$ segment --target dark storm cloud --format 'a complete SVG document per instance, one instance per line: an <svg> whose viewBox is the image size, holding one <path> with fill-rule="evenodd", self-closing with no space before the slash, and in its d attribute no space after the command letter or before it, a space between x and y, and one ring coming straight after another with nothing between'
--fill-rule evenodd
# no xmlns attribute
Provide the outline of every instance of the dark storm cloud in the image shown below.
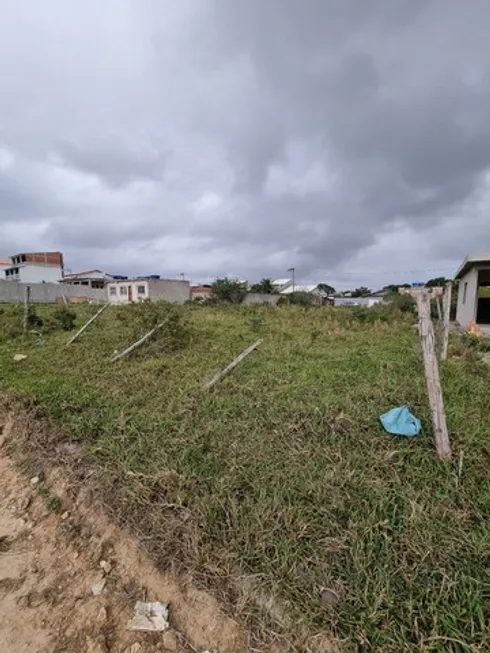
<svg viewBox="0 0 490 653"><path fill-rule="evenodd" d="M19 224L39 220L40 245L64 248L75 266L91 266L90 257L136 271L142 250L162 273L176 273L185 266L194 276L230 273L250 276L284 274L283 266L297 265L303 276L315 277L352 261L377 270L390 242L423 268L463 257L465 248L480 248L486 225L482 217L490 203L487 173L490 165L490 41L487 34L490 4L485 0L462 3L456 0L308 0L224 0L168 2L165 7L156 0L71 4L50 0L28 13L22 2L11 6L1 2L4 18L0 30L0 155L0 219L2 254L19 243ZM419 237L442 225L451 236L422 249Z"/></svg>

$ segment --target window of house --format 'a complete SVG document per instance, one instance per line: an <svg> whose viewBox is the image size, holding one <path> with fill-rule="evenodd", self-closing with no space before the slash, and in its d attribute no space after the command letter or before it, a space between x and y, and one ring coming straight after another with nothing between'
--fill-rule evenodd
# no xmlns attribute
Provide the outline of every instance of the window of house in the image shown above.
<svg viewBox="0 0 490 653"><path fill-rule="evenodd" d="M468 284L469 283L465 282L463 288L463 296L462 303L465 304L466 302L467 292L467 288Z"/></svg>
<svg viewBox="0 0 490 653"><path fill-rule="evenodd" d="M112 285L109 289L110 294L111 296L115 296L117 293L117 288L113 286Z"/></svg>
<svg viewBox="0 0 490 653"><path fill-rule="evenodd" d="M146 293L146 289L144 285L139 285L137 288L137 293L140 295L144 295Z"/></svg>
<svg viewBox="0 0 490 653"><path fill-rule="evenodd" d="M120 286L120 295L127 295L127 286Z"/></svg>

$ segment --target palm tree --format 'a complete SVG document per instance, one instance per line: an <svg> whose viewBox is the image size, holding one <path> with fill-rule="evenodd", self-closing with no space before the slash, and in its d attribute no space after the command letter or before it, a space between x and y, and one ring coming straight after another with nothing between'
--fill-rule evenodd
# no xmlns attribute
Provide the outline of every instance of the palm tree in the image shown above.
<svg viewBox="0 0 490 653"><path fill-rule="evenodd" d="M271 278L263 278L260 282L252 285L251 290L253 292L267 294L271 294L275 292L275 291Z"/></svg>

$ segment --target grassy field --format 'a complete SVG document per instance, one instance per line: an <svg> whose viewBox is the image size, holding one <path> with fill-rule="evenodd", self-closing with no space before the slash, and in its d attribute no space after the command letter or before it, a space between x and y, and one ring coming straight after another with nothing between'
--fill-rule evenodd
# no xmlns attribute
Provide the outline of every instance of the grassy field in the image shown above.
<svg viewBox="0 0 490 653"><path fill-rule="evenodd" d="M140 307L110 308L73 346L63 347L71 333L55 331L45 334L43 346L34 346L35 335L15 339L4 329L0 345L0 387L31 396L82 445L101 493L122 519L138 532L161 565L191 572L195 581L211 588L261 636L274 630L300 649L320 641L322 635L337 639L344 651L490 651L490 370L458 342L453 342L443 372L444 394L456 463L440 464L435 455L417 332L409 314L347 309L185 306L181 312L159 305L150 309ZM412 439L394 438L381 430L379 414L406 403L423 422L422 436ZM109 364L111 354L133 340L170 309L172 313L171 329L127 359ZM202 384L260 336L265 342L213 391L203 393ZM76 307L78 326L97 307ZM14 364L14 353L27 353L28 359Z"/></svg>

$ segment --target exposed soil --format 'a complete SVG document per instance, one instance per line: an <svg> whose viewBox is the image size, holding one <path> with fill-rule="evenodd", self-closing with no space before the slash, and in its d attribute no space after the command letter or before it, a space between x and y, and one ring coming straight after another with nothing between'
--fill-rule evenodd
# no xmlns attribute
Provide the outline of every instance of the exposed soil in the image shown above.
<svg viewBox="0 0 490 653"><path fill-rule="evenodd" d="M74 498L59 473L53 472L44 480L21 472L7 453L6 446L13 425L11 416L0 427L0 638L2 649L11 653L140 653L204 651L230 653L245 650L242 634L237 624L221 612L217 603L211 596L190 586L183 587L174 579L158 572L130 536L114 526L80 491ZM159 601L169 604L171 628L164 633L136 632L127 629L128 620L132 617L136 600ZM93 595L92 586L104 579L105 585L101 595Z"/></svg>

